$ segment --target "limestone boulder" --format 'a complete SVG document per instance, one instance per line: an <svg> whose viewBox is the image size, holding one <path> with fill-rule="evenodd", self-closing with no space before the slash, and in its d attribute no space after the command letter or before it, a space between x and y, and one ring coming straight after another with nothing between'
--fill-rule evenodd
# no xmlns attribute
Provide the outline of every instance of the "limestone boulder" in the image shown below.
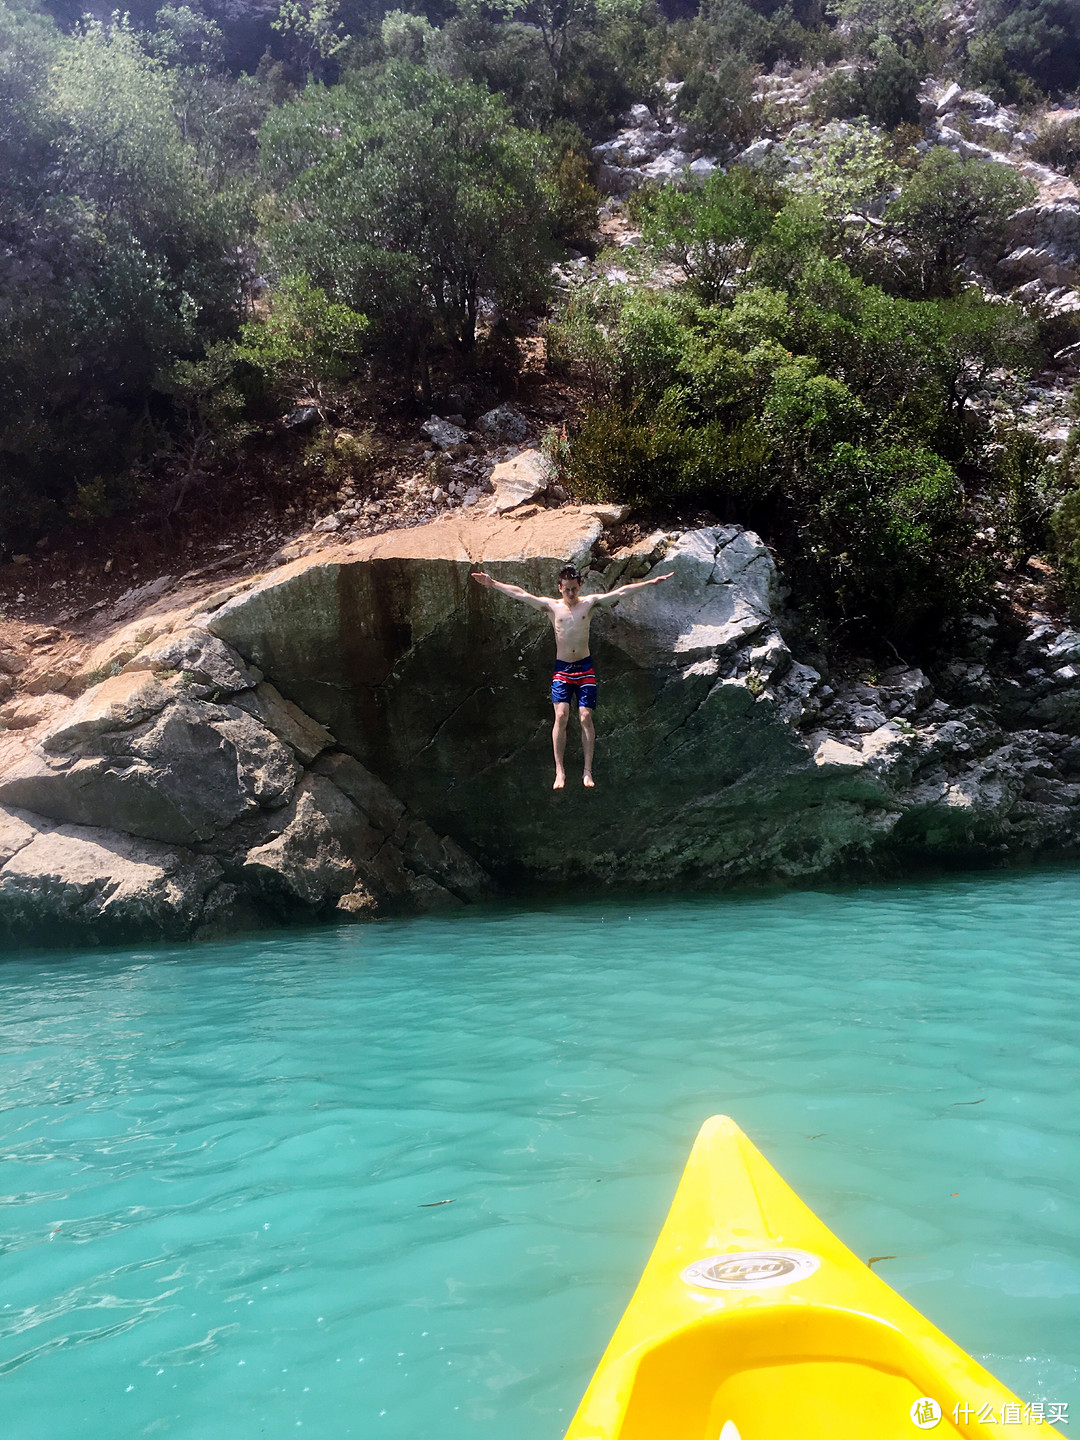
<svg viewBox="0 0 1080 1440"><path fill-rule="evenodd" d="M671 579L621 600L607 631L608 637L642 667L669 667L732 654L767 631L775 633L773 613L779 597L775 565L759 538L737 526L693 530L675 539L645 575L671 574Z"/></svg>
<svg viewBox="0 0 1080 1440"><path fill-rule="evenodd" d="M91 703L94 691L83 698L81 714L73 725L65 715L58 729L48 733L35 751L0 777L0 803L20 806L57 821L114 828L145 838L186 845L209 839L248 810L285 804L302 770L288 747L239 707L214 705L185 697L181 686L151 719L122 730L97 728L121 709L125 719L140 711L137 705L124 708L106 697L98 706ZM160 700L163 687L142 677L142 683Z"/></svg>
<svg viewBox="0 0 1080 1440"><path fill-rule="evenodd" d="M495 488L495 495L490 507L496 514L503 514L531 501L546 491L550 480L550 470L541 452L535 449L529 449L495 466L489 480Z"/></svg>
<svg viewBox="0 0 1080 1440"><path fill-rule="evenodd" d="M195 627L170 635L140 651L124 668L181 674L186 682L190 692L203 696L226 696L251 689L261 681L262 675L245 664L238 655L204 628Z"/></svg>
<svg viewBox="0 0 1080 1440"><path fill-rule="evenodd" d="M379 838L365 818L330 781L320 776L305 776L279 820L282 828L274 838L249 849L243 863L245 880L271 896L281 895L315 909L357 889L360 865L379 854Z"/></svg>
<svg viewBox="0 0 1080 1440"><path fill-rule="evenodd" d="M38 834L53 828L46 822L42 823L40 818L0 806L0 868L4 865L20 850L36 838Z"/></svg>
<svg viewBox="0 0 1080 1440"><path fill-rule="evenodd" d="M0 809L0 933L11 943L67 943L90 944L137 938L184 938L194 933L206 917L210 898L220 889L221 869L214 859L94 827L33 825L23 818ZM5 860L5 850L15 835L21 843Z"/></svg>
<svg viewBox="0 0 1080 1440"><path fill-rule="evenodd" d="M245 888L263 893L271 902L285 900L316 911L334 907L353 915L419 910L458 905L491 889L485 874L450 841L435 834L413 815L351 757L339 753L325 757L318 771L305 775L285 810L263 822L275 832L271 838L250 847L241 861Z"/></svg>
<svg viewBox="0 0 1080 1440"><path fill-rule="evenodd" d="M50 728L42 740L43 748L51 754L61 754L76 749L89 740L108 732L132 729L161 711L175 694L175 688L145 672L135 672L109 677L83 694L74 704L64 710L59 721Z"/></svg>
<svg viewBox="0 0 1080 1440"><path fill-rule="evenodd" d="M420 428L423 436L439 450L453 450L467 442L468 434L464 429L448 420L433 414Z"/></svg>

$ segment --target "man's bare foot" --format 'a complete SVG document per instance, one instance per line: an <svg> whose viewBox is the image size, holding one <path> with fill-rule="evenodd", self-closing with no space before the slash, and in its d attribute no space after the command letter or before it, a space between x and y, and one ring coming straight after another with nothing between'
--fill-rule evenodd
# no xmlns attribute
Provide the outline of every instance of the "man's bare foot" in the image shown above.
<svg viewBox="0 0 1080 1440"><path fill-rule="evenodd" d="M587 788L595 788L595 783L591 774L586 773L583 777L583 785Z"/></svg>
<svg viewBox="0 0 1080 1440"><path fill-rule="evenodd" d="M560 772L556 774L552 789L556 790L560 790L565 787L565 774Z"/></svg>

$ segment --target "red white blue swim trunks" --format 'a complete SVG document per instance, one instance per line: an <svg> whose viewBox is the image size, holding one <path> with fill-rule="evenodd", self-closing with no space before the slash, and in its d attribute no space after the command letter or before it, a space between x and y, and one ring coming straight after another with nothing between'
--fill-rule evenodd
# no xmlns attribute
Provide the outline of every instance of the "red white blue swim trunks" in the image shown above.
<svg viewBox="0 0 1080 1440"><path fill-rule="evenodd" d="M554 666L551 691L551 699L554 704L570 702L573 695L577 695L579 706L592 709L597 705L597 680L591 656L577 661L556 661Z"/></svg>

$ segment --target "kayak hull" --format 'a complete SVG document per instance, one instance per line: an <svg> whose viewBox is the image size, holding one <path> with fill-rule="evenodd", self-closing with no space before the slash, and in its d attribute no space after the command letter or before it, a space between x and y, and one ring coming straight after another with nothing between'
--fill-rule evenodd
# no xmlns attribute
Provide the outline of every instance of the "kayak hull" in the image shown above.
<svg viewBox="0 0 1080 1440"><path fill-rule="evenodd" d="M728 1117L716 1116L702 1127L655 1250L566 1434L566 1440L900 1440L911 1440L924 1429L938 1436L986 1437L988 1424L1009 1424L1011 1434L1050 1433L1055 1430L897 1294L827 1229Z"/></svg>

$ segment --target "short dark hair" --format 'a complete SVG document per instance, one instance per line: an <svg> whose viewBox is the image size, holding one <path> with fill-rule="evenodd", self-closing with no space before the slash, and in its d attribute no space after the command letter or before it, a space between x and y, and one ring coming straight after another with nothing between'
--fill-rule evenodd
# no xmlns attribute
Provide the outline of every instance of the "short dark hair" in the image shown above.
<svg viewBox="0 0 1080 1440"><path fill-rule="evenodd" d="M581 585L582 581L582 576L575 566L568 564L560 571L558 579L560 584L563 580L574 581Z"/></svg>

